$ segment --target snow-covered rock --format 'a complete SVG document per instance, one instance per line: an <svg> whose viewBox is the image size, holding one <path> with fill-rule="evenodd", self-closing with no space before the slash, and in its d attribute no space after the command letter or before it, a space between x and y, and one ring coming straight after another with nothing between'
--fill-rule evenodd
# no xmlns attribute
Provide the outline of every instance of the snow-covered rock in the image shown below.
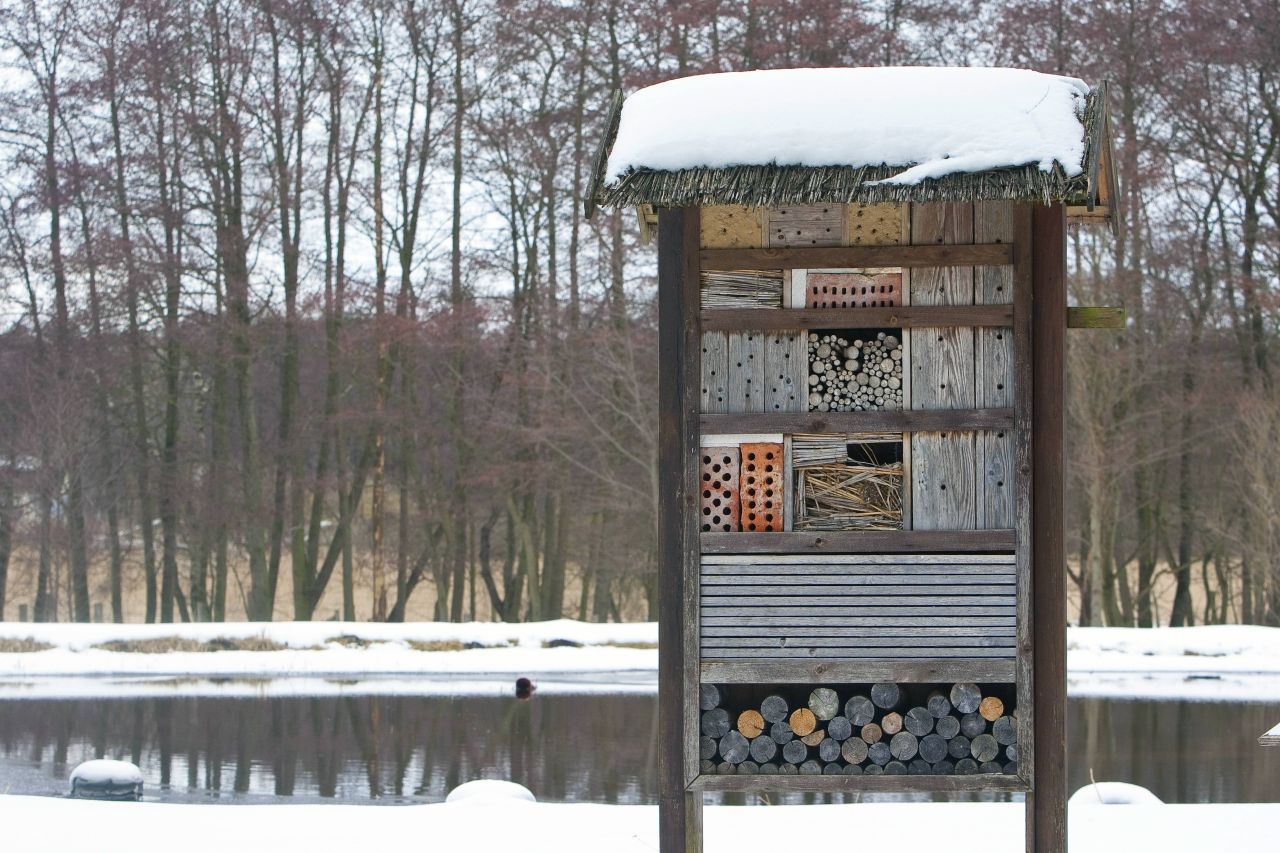
<svg viewBox="0 0 1280 853"><path fill-rule="evenodd" d="M126 761L107 759L94 759L82 763L75 768L70 775L71 796L79 798L120 800L141 798L143 786L143 776L138 766Z"/></svg>
<svg viewBox="0 0 1280 853"><path fill-rule="evenodd" d="M446 797L445 803L455 803L465 801L507 801L514 800L536 802L536 799L530 790L522 785L510 781L491 779L481 779L465 783L453 789Z"/></svg>
<svg viewBox="0 0 1280 853"><path fill-rule="evenodd" d="M1089 87L1078 79L1010 68L870 67L767 70L700 75L667 81L637 91L625 100L607 168L605 183L613 183L632 169L675 170L700 167L723 168L738 165L857 166L901 166L904 170L886 182L909 185L950 174L1033 164L1048 172L1056 161L1070 177L1081 173L1084 150L1083 108Z"/></svg>
<svg viewBox="0 0 1280 853"><path fill-rule="evenodd" d="M1135 784L1119 782L1096 782L1079 788L1068 800L1069 806L1106 805L1163 805L1163 801L1147 788Z"/></svg>

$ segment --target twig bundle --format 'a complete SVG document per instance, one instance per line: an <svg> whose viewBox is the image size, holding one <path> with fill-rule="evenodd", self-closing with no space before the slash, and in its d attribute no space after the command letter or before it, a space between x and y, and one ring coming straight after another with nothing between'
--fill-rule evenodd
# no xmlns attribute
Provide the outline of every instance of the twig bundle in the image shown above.
<svg viewBox="0 0 1280 853"><path fill-rule="evenodd" d="M746 270L702 272L701 277L701 300L703 309L736 308L780 308L782 303L783 276L780 270L762 271Z"/></svg>
<svg viewBox="0 0 1280 853"><path fill-rule="evenodd" d="M796 530L883 530L902 529L902 489L903 467L900 462L881 465L848 463L812 465L798 470L796 480L794 526Z"/></svg>

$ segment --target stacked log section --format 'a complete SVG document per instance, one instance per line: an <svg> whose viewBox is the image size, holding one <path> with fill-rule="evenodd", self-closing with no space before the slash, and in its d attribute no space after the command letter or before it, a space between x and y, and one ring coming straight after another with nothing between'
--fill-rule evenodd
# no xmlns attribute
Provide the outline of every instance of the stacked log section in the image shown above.
<svg viewBox="0 0 1280 853"><path fill-rule="evenodd" d="M700 715L699 761L702 773L786 775L952 775L1016 773L1018 765L1017 722L1012 685L980 685L972 683L928 685L887 683L820 687L781 686L767 693L747 685L702 685L699 695Z"/></svg>
<svg viewBox="0 0 1280 853"><path fill-rule="evenodd" d="M856 333L812 332L808 335L809 374L808 379L808 402L810 411L900 410L903 402L903 350L897 335L885 332L873 333L861 331Z"/></svg>

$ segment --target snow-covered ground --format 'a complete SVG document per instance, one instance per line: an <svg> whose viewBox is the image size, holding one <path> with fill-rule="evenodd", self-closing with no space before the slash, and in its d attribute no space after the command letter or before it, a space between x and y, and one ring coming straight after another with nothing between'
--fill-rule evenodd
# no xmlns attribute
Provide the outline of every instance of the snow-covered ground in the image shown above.
<svg viewBox="0 0 1280 853"><path fill-rule="evenodd" d="M0 653L0 696L153 695L175 692L223 695L313 695L332 692L478 694L509 692L512 675L535 676L542 692L651 692L656 689L656 623L598 624L561 620L537 623L244 623L149 625L0 623L0 642L30 640L52 647L41 651ZM1280 700L1280 629L1250 626L1218 626L1177 629L1120 629L1074 628L1069 631L1069 684L1072 695L1270 701ZM173 651L152 653L111 651L99 647L112 642L164 641L173 638L189 641L264 640L281 648L269 651ZM253 679L237 684L213 680L226 678Z"/></svg>
<svg viewBox="0 0 1280 853"><path fill-rule="evenodd" d="M6 851L87 850L108 853L180 848L186 853L223 853L227 850L306 850L310 853L347 853L375 846L395 850L521 851L525 853L622 853L657 850L657 807L538 803L478 796L452 803L386 808L338 805L219 806L97 802L40 797L0 796L0 818ZM704 817L706 853L793 849L799 826L813 839L855 838L858 849L901 849L905 828L941 847L981 848L986 853L1022 853L1024 806L1014 803L865 803L852 805L755 807L709 806ZM1216 804L1212 805L1073 805L1069 812L1070 850L1082 853L1257 851L1272 849L1280 816L1279 804Z"/></svg>

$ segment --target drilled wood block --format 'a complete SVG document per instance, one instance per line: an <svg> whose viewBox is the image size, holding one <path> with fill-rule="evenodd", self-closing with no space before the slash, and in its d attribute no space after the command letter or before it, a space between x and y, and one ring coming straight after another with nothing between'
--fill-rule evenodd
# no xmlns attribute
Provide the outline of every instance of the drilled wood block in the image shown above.
<svg viewBox="0 0 1280 853"><path fill-rule="evenodd" d="M845 213L845 245L895 245L903 242L903 210L901 205L890 203L865 205L853 204L847 206Z"/></svg>
<svg viewBox="0 0 1280 853"><path fill-rule="evenodd" d="M727 411L731 413L765 412L765 365L764 348L766 332L732 332L728 334L727 383Z"/></svg>
<svg viewBox="0 0 1280 853"><path fill-rule="evenodd" d="M740 527L745 532L781 532L784 528L783 445L779 443L753 443L740 445L740 472Z"/></svg>
<svg viewBox="0 0 1280 853"><path fill-rule="evenodd" d="M760 248L763 244L763 209L736 205L712 205L702 207L700 213L701 247L706 248Z"/></svg>
<svg viewBox="0 0 1280 853"><path fill-rule="evenodd" d="M896 307L902 305L902 272L821 272L809 271L806 276L806 308L859 308Z"/></svg>
<svg viewBox="0 0 1280 853"><path fill-rule="evenodd" d="M702 336L702 356L701 411L705 413L725 413L729 412L727 379L728 369L728 335L723 332L705 332Z"/></svg>
<svg viewBox="0 0 1280 853"><path fill-rule="evenodd" d="M739 447L709 447L701 449L701 531L706 532L735 532L739 530L740 493L739 488L740 464Z"/></svg>
<svg viewBox="0 0 1280 853"><path fill-rule="evenodd" d="M794 205L783 208L773 208L765 210L766 247L801 246L841 246L844 236L844 206L839 204L824 204L820 205Z"/></svg>
<svg viewBox="0 0 1280 853"><path fill-rule="evenodd" d="M764 378L765 412L802 412L807 410L806 384L808 368L808 361L806 355L806 334L797 332L776 331L765 333L764 362Z"/></svg>

